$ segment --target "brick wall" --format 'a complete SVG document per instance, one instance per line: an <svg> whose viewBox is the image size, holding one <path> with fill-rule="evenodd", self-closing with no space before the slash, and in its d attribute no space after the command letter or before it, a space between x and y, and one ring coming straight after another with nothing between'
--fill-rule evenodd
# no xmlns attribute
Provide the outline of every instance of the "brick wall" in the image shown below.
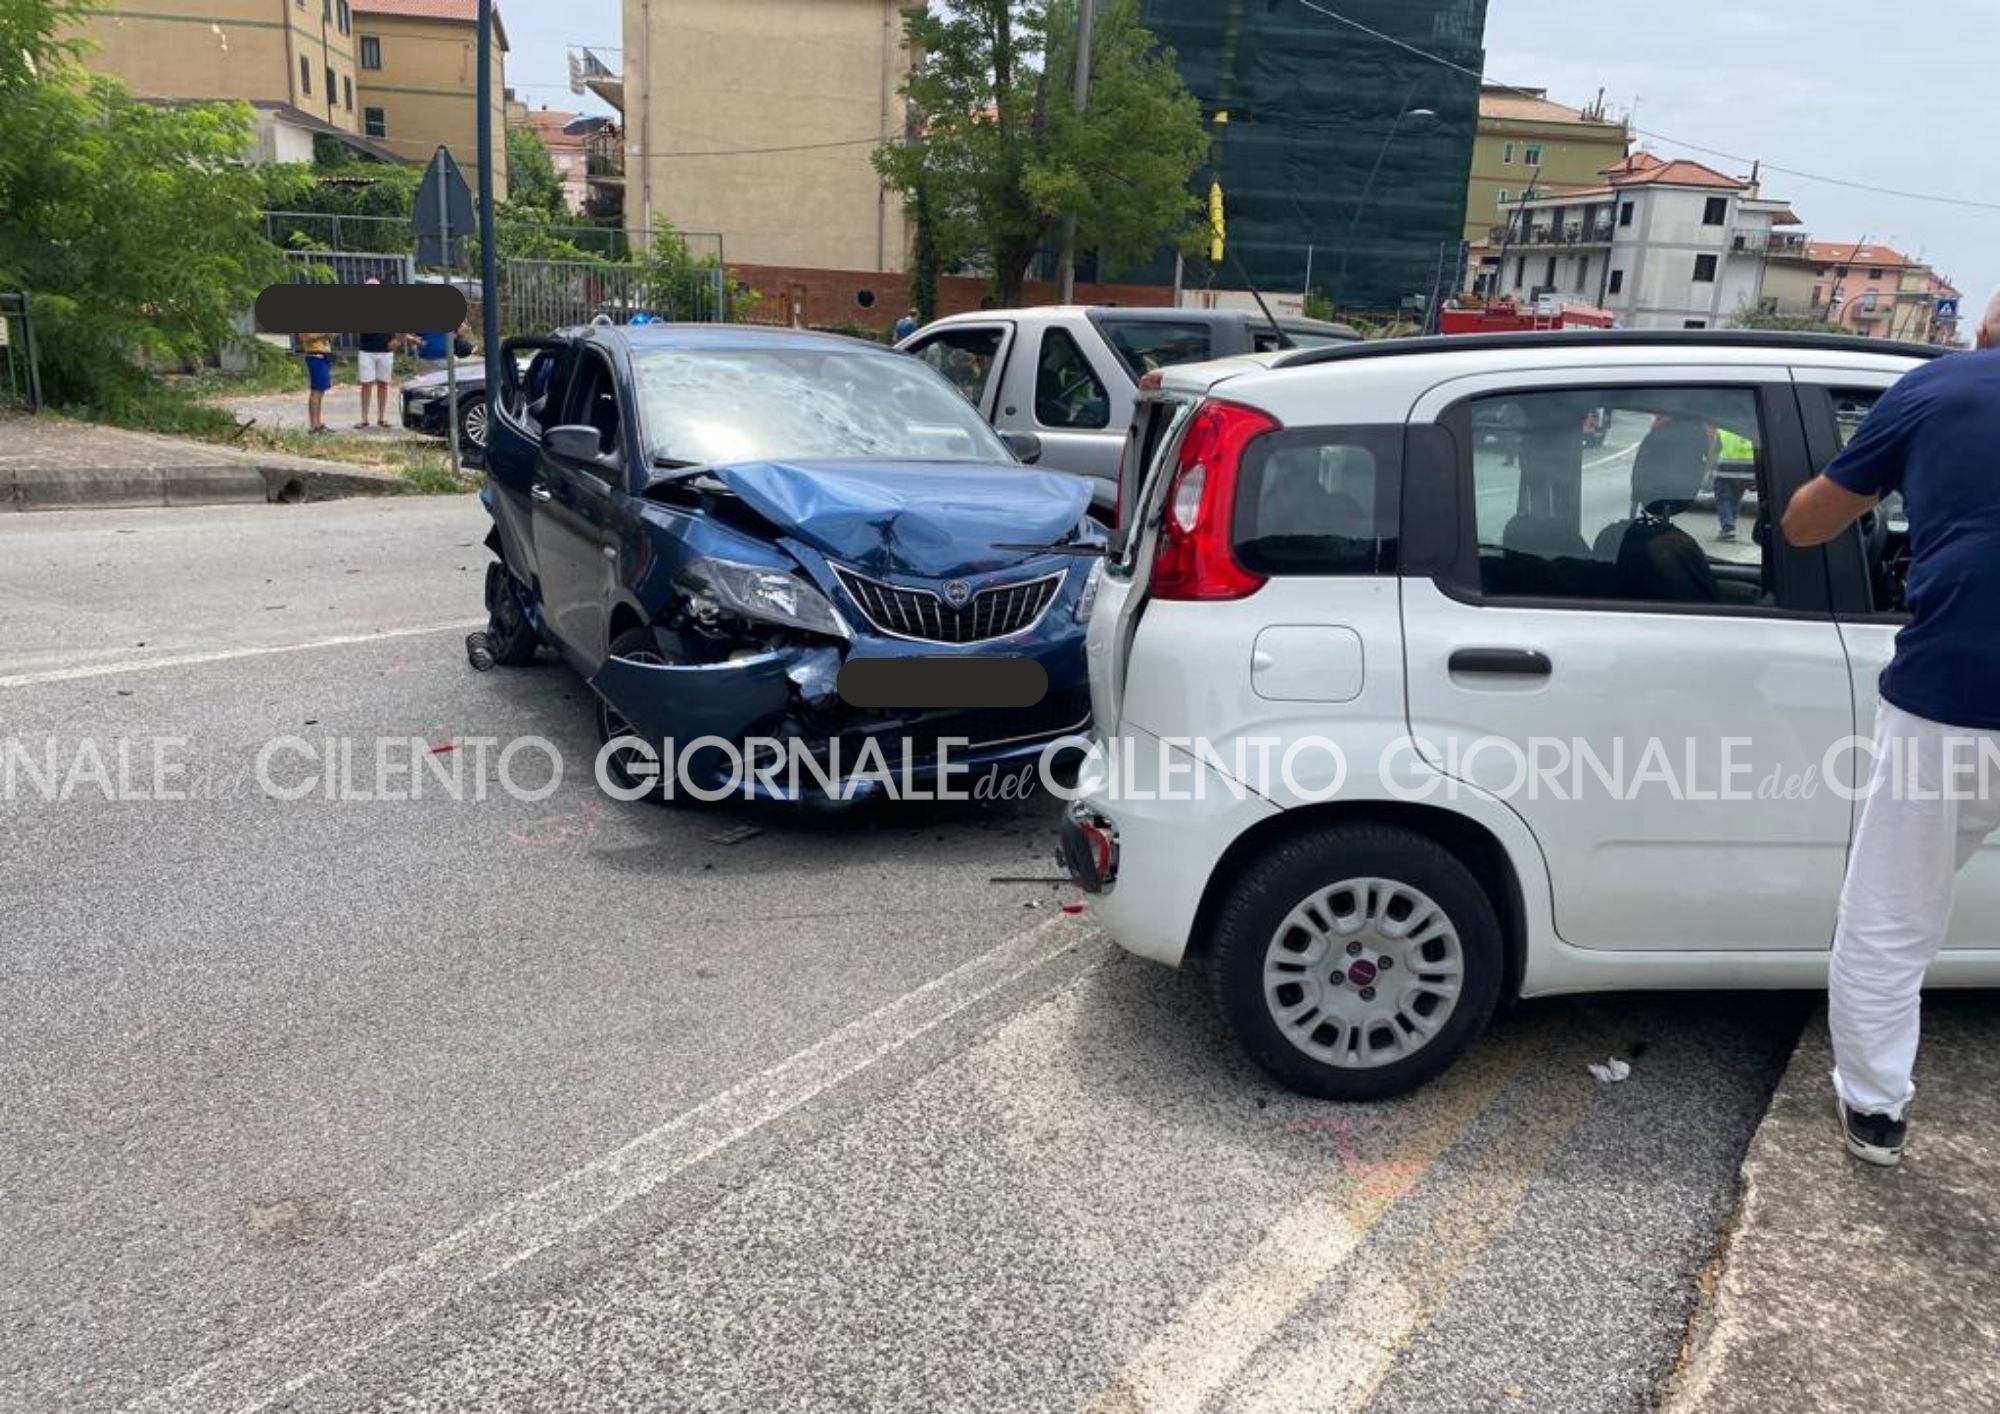
<svg viewBox="0 0 2000 1414"><path fill-rule="evenodd" d="M853 325L886 333L911 305L909 276L899 273L811 269L730 263L727 270L732 279L759 291L762 296L752 317L755 322L817 326ZM1171 287L1096 283L1076 286L1078 303L1162 307L1172 304ZM943 315L978 310L989 297L989 284L981 277L943 277L939 283L939 313ZM1029 281L1023 302L1030 305L1054 303L1057 291L1053 282Z"/></svg>

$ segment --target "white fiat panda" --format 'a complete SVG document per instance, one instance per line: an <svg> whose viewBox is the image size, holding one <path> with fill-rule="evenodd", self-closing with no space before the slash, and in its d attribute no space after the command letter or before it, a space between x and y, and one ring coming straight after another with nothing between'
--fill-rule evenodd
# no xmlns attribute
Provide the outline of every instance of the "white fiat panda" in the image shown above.
<svg viewBox="0 0 2000 1414"><path fill-rule="evenodd" d="M1928 351L1842 337L1633 332L1426 339L1254 356L1148 375L1120 485L1123 528L1099 588L1088 640L1097 749L1063 825L1063 856L1105 929L1130 952L1170 964L1202 957L1229 1025L1251 1055L1285 1083L1326 1098L1375 1098L1407 1089L1441 1070L1472 1042L1502 998L1641 988L1805 988L1823 985L1848 846L1868 772L1876 685L1901 619L1904 526L1885 512L1828 548L1796 550L1773 530L1787 497L1833 457L1875 399ZM1957 920L1932 985L2000 985L2000 851L1989 849L1963 874ZM1743 527L1726 536L1713 496L1733 484Z"/></svg>

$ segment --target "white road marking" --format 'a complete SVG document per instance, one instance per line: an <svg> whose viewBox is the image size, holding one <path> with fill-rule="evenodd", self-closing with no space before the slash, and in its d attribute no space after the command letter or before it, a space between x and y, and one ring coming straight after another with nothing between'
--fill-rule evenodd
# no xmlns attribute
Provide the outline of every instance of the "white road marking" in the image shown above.
<svg viewBox="0 0 2000 1414"><path fill-rule="evenodd" d="M1031 929L613 1150L529 1193L500 1205L432 1246L347 1289L307 1315L285 1323L132 1403L133 1411L255 1411L289 1397L364 1350L590 1225L825 1093L1079 944L1089 927L1063 916Z"/></svg>
<svg viewBox="0 0 2000 1414"><path fill-rule="evenodd" d="M390 629L368 634L341 635L298 643L238 648L180 655L133 659L0 676L0 689L48 684L161 669L215 663L271 655L286 654L449 632L464 632L484 625L486 619L478 618L414 627Z"/></svg>

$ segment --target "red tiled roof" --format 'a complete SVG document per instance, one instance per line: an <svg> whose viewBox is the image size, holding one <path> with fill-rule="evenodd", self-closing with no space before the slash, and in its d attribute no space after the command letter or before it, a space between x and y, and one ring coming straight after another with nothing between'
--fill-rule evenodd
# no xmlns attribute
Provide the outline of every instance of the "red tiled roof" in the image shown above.
<svg viewBox="0 0 2000 1414"><path fill-rule="evenodd" d="M1616 186L1663 184L1668 185L1723 188L1743 191L1750 185L1745 181L1730 177L1700 163L1684 159L1662 160L1649 153L1641 152L1603 171Z"/></svg>
<svg viewBox="0 0 2000 1414"><path fill-rule="evenodd" d="M1835 265L1861 265L1873 268L1904 268L1914 264L1905 255L1888 246L1851 242L1808 242L1804 259L1813 263Z"/></svg>
<svg viewBox="0 0 2000 1414"><path fill-rule="evenodd" d="M448 20L471 24L477 22L478 0L352 0L351 8L355 13L384 15L411 18Z"/></svg>

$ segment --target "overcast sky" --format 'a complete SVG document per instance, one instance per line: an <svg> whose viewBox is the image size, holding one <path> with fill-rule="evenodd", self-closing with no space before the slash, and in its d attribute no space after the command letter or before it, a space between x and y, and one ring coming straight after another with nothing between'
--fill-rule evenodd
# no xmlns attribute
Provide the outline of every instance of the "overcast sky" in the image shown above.
<svg viewBox="0 0 2000 1414"><path fill-rule="evenodd" d="M2000 210L1978 210L1847 189L1772 169L1780 167L1884 187L2000 204L2000 103L2000 4L1987 0L1687 0L1488 0L1488 77L1547 90L1560 101L1581 105L1603 87L1614 114L1636 107L1639 128L1766 163L1765 194L1789 199L1815 239L1887 243L1930 261L1958 284L1975 310L2000 283ZM568 94L565 51L581 43L613 51L620 42L620 0L518 0L502 6L512 43L508 77L532 105L603 111L595 99ZM1736 174L1742 165L1654 137L1641 139L1663 155L1686 155Z"/></svg>

